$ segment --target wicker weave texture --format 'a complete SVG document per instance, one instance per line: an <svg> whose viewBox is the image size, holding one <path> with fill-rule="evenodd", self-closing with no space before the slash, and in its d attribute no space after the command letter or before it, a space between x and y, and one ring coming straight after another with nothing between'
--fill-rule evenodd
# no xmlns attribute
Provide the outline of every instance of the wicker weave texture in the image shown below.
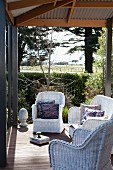
<svg viewBox="0 0 113 170"><path fill-rule="evenodd" d="M93 130L88 130L80 128L76 129L74 132L73 140L71 144L60 140L54 140L50 142L49 148L50 164L52 168L52 170L111 170L113 169L110 160L111 154L111 150L113 143L113 119L111 119L98 126Z"/></svg>
<svg viewBox="0 0 113 170"><path fill-rule="evenodd" d="M46 92L41 92L37 95L36 99L35 104L32 105L32 111L33 127L33 132L41 131L42 132L48 132L61 133L63 131L64 127L62 117L62 111L65 104L65 97L63 93L61 92L45 91ZM35 105L39 102L49 102L53 100L55 100L55 104L59 104L59 118L57 119L45 119L37 118L37 105Z"/></svg>
<svg viewBox="0 0 113 170"><path fill-rule="evenodd" d="M93 99L90 104L93 105L99 105L101 106L101 110L104 111L105 111L105 113L104 117L92 117L85 121L85 124L84 122L83 126L85 129L89 129L89 130L93 129L100 124L101 124L106 121L110 119L113 115L113 98L108 97L103 95L96 95ZM74 124L80 124L81 116L82 116L80 111L80 107L73 107L69 109L68 115L69 131L71 138L73 134L73 130L74 132L73 128L69 125Z"/></svg>

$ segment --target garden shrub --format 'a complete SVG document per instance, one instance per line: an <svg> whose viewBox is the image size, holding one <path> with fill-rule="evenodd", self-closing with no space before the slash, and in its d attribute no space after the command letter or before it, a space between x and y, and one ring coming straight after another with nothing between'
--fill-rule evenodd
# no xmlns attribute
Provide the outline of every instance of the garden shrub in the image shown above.
<svg viewBox="0 0 113 170"><path fill-rule="evenodd" d="M92 73L94 74L89 74L89 78L87 80L85 84L85 92L84 90L85 94L84 92L85 98L85 102L88 103L93 99L95 95L100 94L104 94L103 83L102 78L102 74L100 73Z"/></svg>
<svg viewBox="0 0 113 170"><path fill-rule="evenodd" d="M75 105L79 106L80 104L81 103L85 101L84 88L85 90L85 84L87 80L89 75L87 74L80 74L74 73L76 74L64 73L53 73L52 76L52 78L56 78L56 83L60 83L62 82L65 86L65 88L68 94L70 95L72 104Z"/></svg>
<svg viewBox="0 0 113 170"><path fill-rule="evenodd" d="M68 107L66 105L63 109L62 115L63 119L64 124L65 123L68 123Z"/></svg>

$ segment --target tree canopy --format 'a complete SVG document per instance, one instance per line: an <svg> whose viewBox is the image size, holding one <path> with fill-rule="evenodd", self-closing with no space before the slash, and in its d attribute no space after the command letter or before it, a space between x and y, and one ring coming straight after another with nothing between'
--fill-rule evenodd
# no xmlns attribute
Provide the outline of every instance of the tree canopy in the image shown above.
<svg viewBox="0 0 113 170"><path fill-rule="evenodd" d="M79 38L72 42L76 44L75 45L73 48L70 48L69 53L73 53L78 50L83 50L85 55L85 70L90 73L94 72L93 71L92 69L93 59L93 53L97 51L97 49L99 49L98 37L101 35L102 29L103 28L91 28L87 27L83 28L77 27L69 27L63 28L61 28L67 30L74 34L75 35L79 36L81 38ZM80 42L84 42L84 44L82 43L78 43Z"/></svg>

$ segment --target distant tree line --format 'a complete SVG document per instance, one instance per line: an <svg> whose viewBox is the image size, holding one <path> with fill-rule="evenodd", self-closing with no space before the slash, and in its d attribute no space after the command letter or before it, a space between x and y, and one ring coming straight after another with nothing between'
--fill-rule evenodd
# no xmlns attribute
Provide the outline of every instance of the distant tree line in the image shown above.
<svg viewBox="0 0 113 170"><path fill-rule="evenodd" d="M25 26L27 27L19 27L18 36L18 41L19 63L19 67L20 69L20 64L22 60L22 58L29 56L29 59L27 60L32 60L34 65L36 65L38 60L40 65L41 64L43 63L41 62L48 59L48 55L50 52L50 45L51 47L51 53L53 52L53 48L54 48L57 46L64 46L69 43L72 43L76 45L72 48L70 48L69 53L74 53L74 52L79 50L83 50L85 55L85 71L89 73L92 73L93 71L92 67L93 61L93 53L97 51L97 49L99 49L98 37L101 35L102 29L103 28L88 28L90 27L82 28L76 27L62 28L58 28L54 27L53 30L58 32L61 31L69 31L73 34L78 36L82 38L74 39L69 39L68 42L64 42L60 43L50 42L52 41L48 39L48 35L51 29L52 28L42 27L29 27ZM79 42L83 42L84 40L84 45L78 45ZM40 50L43 50L43 55L39 55Z"/></svg>

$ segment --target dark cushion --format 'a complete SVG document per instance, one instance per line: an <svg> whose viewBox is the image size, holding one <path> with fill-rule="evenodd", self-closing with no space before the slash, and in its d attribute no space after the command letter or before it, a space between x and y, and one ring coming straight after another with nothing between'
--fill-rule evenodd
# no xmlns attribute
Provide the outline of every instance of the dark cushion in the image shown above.
<svg viewBox="0 0 113 170"><path fill-rule="evenodd" d="M58 119L59 115L59 104L42 104L41 107L42 111L42 115L41 118L44 119Z"/></svg>
<svg viewBox="0 0 113 170"><path fill-rule="evenodd" d="M41 118L42 116L42 112L41 105L44 104L55 104L55 100L48 102L38 102L37 105L37 118Z"/></svg>

